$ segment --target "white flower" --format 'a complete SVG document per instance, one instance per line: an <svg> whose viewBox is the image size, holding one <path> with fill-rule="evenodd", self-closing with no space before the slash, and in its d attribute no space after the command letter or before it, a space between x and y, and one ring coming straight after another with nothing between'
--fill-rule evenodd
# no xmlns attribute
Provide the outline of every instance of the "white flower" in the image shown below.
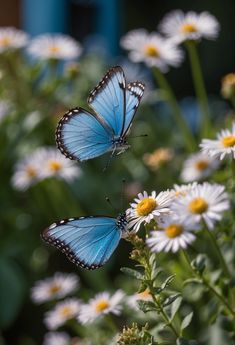
<svg viewBox="0 0 235 345"><path fill-rule="evenodd" d="M11 50L19 49L23 47L27 44L28 40L28 35L24 32L20 30L16 29L12 27L3 27L1 28L0 29L0 53L2 53L6 51Z"/></svg>
<svg viewBox="0 0 235 345"><path fill-rule="evenodd" d="M44 338L43 345L70 345L71 343L71 339L69 335L67 333L63 332L50 332L46 333Z"/></svg>
<svg viewBox="0 0 235 345"><path fill-rule="evenodd" d="M195 188L197 186L197 182L193 182L193 183L179 185L175 184L174 184L173 188L174 187L171 191L173 198L177 198L181 196L186 196L188 192Z"/></svg>
<svg viewBox="0 0 235 345"><path fill-rule="evenodd" d="M128 218L128 228L133 228L134 231L138 231L142 223L150 223L151 220L155 219L161 215L171 212L170 211L169 207L172 200L172 193L168 191L159 192L158 196L154 190L149 196L145 190L143 193L139 193L137 198L134 199L135 203L130 204L131 208L126 211Z"/></svg>
<svg viewBox="0 0 235 345"><path fill-rule="evenodd" d="M219 164L218 160L199 152L191 155L186 159L183 165L183 169L181 173L181 177L182 181L186 182L197 181L204 179L212 174L212 172L216 170Z"/></svg>
<svg viewBox="0 0 235 345"><path fill-rule="evenodd" d="M180 43L186 40L197 40L203 38L210 39L212 40L217 38L219 32L220 26L218 21L214 16L207 12L203 12L199 14L195 12L191 11L185 14L180 10L176 10L169 13L164 17L159 26L159 30L169 38L173 40L176 43Z"/></svg>
<svg viewBox="0 0 235 345"><path fill-rule="evenodd" d="M109 313L112 313L116 315L120 315L122 308L122 302L124 298L124 293L120 290L118 290L111 296L109 292L105 292L99 293L86 304L82 306L80 311L79 314L78 319L82 324L91 323L103 316Z"/></svg>
<svg viewBox="0 0 235 345"><path fill-rule="evenodd" d="M56 177L64 179L67 181L71 181L77 177L80 176L81 172L80 168L68 159L63 156L56 148L52 147L46 147L38 150L38 158L41 164L41 177L43 178L52 177Z"/></svg>
<svg viewBox="0 0 235 345"><path fill-rule="evenodd" d="M211 157L219 157L221 161L222 160L226 157L226 155L232 156L233 159L235 159L235 122L234 122L231 130L225 129L224 129L219 133L217 135L217 139L212 140L208 139L203 139L201 144L200 145L201 149L203 153L208 155Z"/></svg>
<svg viewBox="0 0 235 345"><path fill-rule="evenodd" d="M162 72L166 72L168 70L168 66L179 66L183 58L183 54L181 50L173 43L169 40L165 39L156 33L149 33L144 29L137 29L129 32L121 39L120 43L123 48L129 51L129 58L134 62L145 62L147 66L151 67L155 66L159 68Z"/></svg>
<svg viewBox="0 0 235 345"><path fill-rule="evenodd" d="M196 225L191 223L190 220L182 220L174 214L173 215L165 216L161 217L157 222L160 230L155 230L150 233L150 237L146 241L147 245L150 247L152 252L160 252L162 251L167 252L171 251L176 252L181 248L185 249L190 244L194 241L196 237L191 231L196 229L199 227Z"/></svg>
<svg viewBox="0 0 235 345"><path fill-rule="evenodd" d="M27 189L31 186L36 183L40 180L40 165L38 159L38 155L36 151L34 154L32 154L18 162L15 167L15 171L13 175L11 180L12 184L15 189L23 191Z"/></svg>
<svg viewBox="0 0 235 345"><path fill-rule="evenodd" d="M32 299L34 302L40 304L51 300L58 299L66 296L77 289L79 285L79 278L74 274L69 274L65 273L57 272L54 276L37 282L31 291Z"/></svg>
<svg viewBox="0 0 235 345"><path fill-rule="evenodd" d="M139 293L136 293L131 296L130 296L126 298L127 304L127 305L133 309L138 310L138 305L137 301L141 300L142 301L152 301L152 297L148 288L145 289L145 290Z"/></svg>
<svg viewBox="0 0 235 345"><path fill-rule="evenodd" d="M69 298L65 300L56 304L56 306L50 311L45 314L44 322L49 330L54 330L61 326L69 320L77 317L81 307L81 305L80 301L75 298Z"/></svg>
<svg viewBox="0 0 235 345"><path fill-rule="evenodd" d="M207 182L203 182L205 183L198 185L190 191L184 196L179 197L174 199L172 206L172 210L177 214L181 221L185 221L186 219L190 222L195 223L199 223L203 220L207 225L209 229L212 229L216 221L221 220L223 212L227 210L229 206L228 196L225 190L224 186L217 184L211 184Z"/></svg>
<svg viewBox="0 0 235 345"><path fill-rule="evenodd" d="M32 40L28 48L29 53L33 56L40 59L51 59L66 60L75 59L80 56L82 49L79 43L69 36L64 35L60 34L44 34L39 36Z"/></svg>
<svg viewBox="0 0 235 345"><path fill-rule="evenodd" d="M0 121L1 123L4 119L9 113L11 109L11 105L9 101L5 100L1 100L0 103Z"/></svg>

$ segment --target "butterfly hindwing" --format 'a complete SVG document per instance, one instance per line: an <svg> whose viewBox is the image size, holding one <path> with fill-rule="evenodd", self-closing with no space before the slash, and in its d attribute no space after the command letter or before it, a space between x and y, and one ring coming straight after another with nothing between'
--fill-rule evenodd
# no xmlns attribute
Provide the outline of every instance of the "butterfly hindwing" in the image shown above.
<svg viewBox="0 0 235 345"><path fill-rule="evenodd" d="M144 92L145 85L139 81L135 81L128 84L126 90L126 110L125 117L124 132L124 136L126 135L132 123L134 117L139 105Z"/></svg>
<svg viewBox="0 0 235 345"><path fill-rule="evenodd" d="M56 137L57 146L64 155L69 158L81 161L87 160L98 156L112 149L112 132L93 115L87 111L81 108L77 108L71 110L64 115L57 126Z"/></svg>
<svg viewBox="0 0 235 345"><path fill-rule="evenodd" d="M125 96L126 83L124 73L121 67L115 66L109 70L100 82L91 92L88 98L88 102L89 106L93 109L98 117L102 118L113 131L114 136L121 136L123 131L125 118L126 100L125 101L126 94Z"/></svg>
<svg viewBox="0 0 235 345"><path fill-rule="evenodd" d="M83 217L79 218L73 218L55 223L45 230L42 236L45 241L53 245L65 253L68 258L75 264L88 269L95 269L103 266L110 257L116 248L121 238L121 231L117 224L117 219L109 217Z"/></svg>

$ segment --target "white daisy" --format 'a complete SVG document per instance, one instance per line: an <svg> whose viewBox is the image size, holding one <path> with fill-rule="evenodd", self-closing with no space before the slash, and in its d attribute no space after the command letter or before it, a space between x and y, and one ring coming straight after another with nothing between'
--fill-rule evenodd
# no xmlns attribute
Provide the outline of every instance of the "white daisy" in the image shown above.
<svg viewBox="0 0 235 345"><path fill-rule="evenodd" d="M188 192L195 188L197 186L197 182L193 182L193 183L178 185L179 184L174 184L173 189L171 191L173 198L177 198L181 196L186 196Z"/></svg>
<svg viewBox="0 0 235 345"><path fill-rule="evenodd" d="M41 172L42 178L52 177L56 177L61 178L67 181L71 181L73 180L81 175L81 169L73 162L62 155L56 148L52 147L46 147L38 150L39 160L41 164Z"/></svg>
<svg viewBox="0 0 235 345"><path fill-rule="evenodd" d="M126 299L127 305L133 309L138 310L138 305L137 301L152 301L152 297L148 288L145 289L145 290L139 293L136 293L131 296L127 297Z"/></svg>
<svg viewBox="0 0 235 345"><path fill-rule="evenodd" d="M122 304L124 297L124 293L120 290L118 290L111 296L109 292L105 292L99 293L86 304L82 306L80 311L79 314L78 319L82 324L91 323L98 319L107 314L112 313L116 315L120 315L122 308Z"/></svg>
<svg viewBox="0 0 235 345"><path fill-rule="evenodd" d="M43 60L47 59L70 60L75 59L81 55L82 49L79 43L69 36L64 35L60 34L44 34L39 36L32 40L28 48L28 52L35 57Z"/></svg>
<svg viewBox="0 0 235 345"><path fill-rule="evenodd" d="M183 52L173 43L169 40L165 39L156 33L149 33L144 29L137 29L129 32L121 39L120 43L123 48L129 51L129 57L131 61L136 62L145 62L147 66L151 67L155 66L159 68L162 72L166 72L168 70L168 66L179 66L182 61L183 57Z"/></svg>
<svg viewBox="0 0 235 345"><path fill-rule="evenodd" d="M158 196L154 190L149 196L145 190L143 193L139 193L137 198L134 199L135 203L130 204L131 208L126 211L128 218L128 228L133 228L134 231L138 231L142 223L150 223L151 220L155 219L161 215L171 212L169 207L171 203L172 199L172 193L168 191L159 192Z"/></svg>
<svg viewBox="0 0 235 345"><path fill-rule="evenodd" d="M43 345L71 345L71 339L69 335L67 333L63 332L49 332L45 334L44 338Z"/></svg>
<svg viewBox="0 0 235 345"><path fill-rule="evenodd" d="M0 121L1 123L4 119L9 113L11 109L11 103L9 101L5 100L0 100Z"/></svg>
<svg viewBox="0 0 235 345"><path fill-rule="evenodd" d="M169 38L175 42L180 43L186 40L198 40L202 38L210 39L212 40L217 38L219 32L220 26L218 21L214 16L207 12L203 12L199 14L195 12L191 11L185 14L180 10L176 10L169 13L164 17L159 26L159 30Z"/></svg>
<svg viewBox="0 0 235 345"><path fill-rule="evenodd" d="M224 129L219 133L217 135L217 139L212 140L210 139L203 139L200 145L201 149L203 153L208 155L211 157L219 157L221 161L222 160L228 155L235 159L235 122L234 122L231 130L225 129Z"/></svg>
<svg viewBox="0 0 235 345"><path fill-rule="evenodd" d="M79 285L79 278L74 274L70 274L58 272L53 275L55 276L42 280L38 281L32 289L31 294L32 300L36 303L40 304L51 300L58 299L66 296L77 289Z"/></svg>
<svg viewBox="0 0 235 345"><path fill-rule="evenodd" d="M192 243L196 238L194 234L190 231L198 228L198 225L193 224L188 220L183 221L177 216L174 214L159 218L158 222L158 226L161 231L155 230L150 233L150 237L146 241L147 245L150 247L152 252L160 252L162 251L167 252L171 251L176 252L181 248L185 249L188 245Z"/></svg>
<svg viewBox="0 0 235 345"><path fill-rule="evenodd" d="M227 210L229 207L228 195L225 191L225 187L221 185L217 184L211 184L207 182L203 182L205 183L198 185L190 191L184 196L179 197L175 198L171 208L179 217L183 221L187 220L193 223L200 223L203 219L207 225L209 229L213 229L215 222L221 220L223 212Z"/></svg>
<svg viewBox="0 0 235 345"><path fill-rule="evenodd" d="M191 155L185 160L181 174L181 177L182 181L186 182L197 181L204 179L212 174L217 168L219 164L219 161L209 156L199 152Z"/></svg>
<svg viewBox="0 0 235 345"><path fill-rule="evenodd" d="M0 53L2 53L9 50L13 50L22 48L27 45L28 39L28 35L24 32L20 30L16 29L12 27L4 27L0 28Z"/></svg>
<svg viewBox="0 0 235 345"><path fill-rule="evenodd" d="M59 327L61 326L69 320L77 317L79 312L81 308L81 302L75 298L69 298L65 300L56 304L56 306L50 311L45 314L44 322L48 329L51 330L55 330Z"/></svg>
<svg viewBox="0 0 235 345"><path fill-rule="evenodd" d="M23 191L27 189L39 181L41 177L40 176L40 165L38 159L38 155L36 151L34 154L29 155L25 158L21 160L17 163L15 167L15 171L12 177L11 182L14 188L18 190Z"/></svg>

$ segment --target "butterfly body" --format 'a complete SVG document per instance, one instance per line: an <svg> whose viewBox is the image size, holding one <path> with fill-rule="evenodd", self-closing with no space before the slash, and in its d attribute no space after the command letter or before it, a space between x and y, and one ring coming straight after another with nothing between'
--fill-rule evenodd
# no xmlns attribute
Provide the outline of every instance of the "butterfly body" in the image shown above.
<svg viewBox="0 0 235 345"><path fill-rule="evenodd" d="M99 83L90 94L88 98L88 104L94 112L92 113L82 108L76 108L67 112L59 122L56 132L56 139L57 145L61 152L67 157L74 160L85 161L99 156L107 152L117 153L118 154L124 152L130 147L126 140L128 134L134 117L144 91L144 85L138 81L130 83L127 86L123 71L119 65L110 69Z"/></svg>
<svg viewBox="0 0 235 345"><path fill-rule="evenodd" d="M42 235L43 240L57 248L67 256L67 258L75 264L83 268L90 269L95 269L104 265L110 257L118 245L121 238L126 229L127 223L126 214L122 212L116 219L114 218L105 216L72 218L55 223L45 230Z"/></svg>

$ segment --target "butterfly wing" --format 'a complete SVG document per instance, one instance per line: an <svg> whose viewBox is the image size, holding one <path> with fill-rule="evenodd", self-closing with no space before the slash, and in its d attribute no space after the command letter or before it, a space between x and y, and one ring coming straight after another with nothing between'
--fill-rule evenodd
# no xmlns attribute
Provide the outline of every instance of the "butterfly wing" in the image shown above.
<svg viewBox="0 0 235 345"><path fill-rule="evenodd" d="M53 224L43 232L42 237L46 242L58 248L75 264L88 269L95 269L104 265L110 257L116 248L121 238L121 230L117 225L117 221L115 218L107 217L83 217L79 218L72 218L68 220L63 220L58 223Z"/></svg>
<svg viewBox="0 0 235 345"><path fill-rule="evenodd" d="M124 73L121 67L115 66L109 70L100 82L91 92L88 98L88 102L89 106L93 109L98 117L102 118L113 131L113 134L120 137L123 131L125 118L126 100L125 101L126 93L125 95L126 83Z"/></svg>
<svg viewBox="0 0 235 345"><path fill-rule="evenodd" d="M95 116L81 108L77 108L71 110L65 114L58 124L56 134L56 140L59 150L67 157L71 159L83 161L99 156L112 149L112 137L113 139L112 131Z"/></svg>
<svg viewBox="0 0 235 345"><path fill-rule="evenodd" d="M144 92L145 85L142 83L138 81L134 82L132 82L127 85L126 94L126 110L125 117L124 132L123 136L125 136L127 133L131 125L139 105Z"/></svg>

